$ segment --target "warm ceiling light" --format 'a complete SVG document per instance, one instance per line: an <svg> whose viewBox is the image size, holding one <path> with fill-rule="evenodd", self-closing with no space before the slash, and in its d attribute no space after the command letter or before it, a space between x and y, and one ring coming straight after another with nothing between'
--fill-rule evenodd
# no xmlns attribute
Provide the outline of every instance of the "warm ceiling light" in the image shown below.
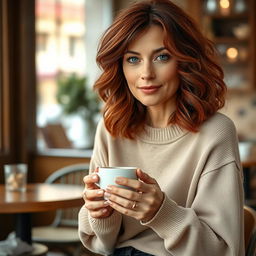
<svg viewBox="0 0 256 256"><path fill-rule="evenodd" d="M220 0L220 7L226 9L230 7L230 1L228 0Z"/></svg>
<svg viewBox="0 0 256 256"><path fill-rule="evenodd" d="M227 57L231 60L235 60L238 56L238 50L236 48L232 47L231 47L227 49L226 53Z"/></svg>

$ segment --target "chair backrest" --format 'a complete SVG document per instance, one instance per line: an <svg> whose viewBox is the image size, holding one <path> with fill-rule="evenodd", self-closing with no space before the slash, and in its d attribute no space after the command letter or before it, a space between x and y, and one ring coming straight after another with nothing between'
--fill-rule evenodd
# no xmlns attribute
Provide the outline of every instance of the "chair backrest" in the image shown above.
<svg viewBox="0 0 256 256"><path fill-rule="evenodd" d="M83 177L88 174L89 170L89 165L87 164L81 163L83 164L75 164L64 167L52 173L45 181L45 183L51 183L70 184L74 184L83 186L84 185L83 181ZM77 208L60 209L56 211L56 213L52 226L78 226L78 212L80 208L81 207L75 207Z"/></svg>
<svg viewBox="0 0 256 256"><path fill-rule="evenodd" d="M256 254L256 211L252 208L248 206L244 206L244 232L245 246L246 256L255 256Z"/></svg>
<svg viewBox="0 0 256 256"><path fill-rule="evenodd" d="M48 124L43 127L40 127L39 130L41 133L42 137L44 140L48 148L73 148L72 142L71 142L66 133L66 131L62 124L58 123L56 124Z"/></svg>

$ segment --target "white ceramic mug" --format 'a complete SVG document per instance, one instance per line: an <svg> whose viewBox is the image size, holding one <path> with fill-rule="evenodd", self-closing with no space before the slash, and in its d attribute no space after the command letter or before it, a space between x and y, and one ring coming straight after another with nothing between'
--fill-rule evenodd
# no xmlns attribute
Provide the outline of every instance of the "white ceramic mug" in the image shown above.
<svg viewBox="0 0 256 256"><path fill-rule="evenodd" d="M99 182L98 184L101 189L106 189L108 185L113 185L129 189L128 187L119 185L115 183L116 178L119 177L125 177L131 179L137 179L136 171L137 167L99 167L99 172L97 173L99 177Z"/></svg>

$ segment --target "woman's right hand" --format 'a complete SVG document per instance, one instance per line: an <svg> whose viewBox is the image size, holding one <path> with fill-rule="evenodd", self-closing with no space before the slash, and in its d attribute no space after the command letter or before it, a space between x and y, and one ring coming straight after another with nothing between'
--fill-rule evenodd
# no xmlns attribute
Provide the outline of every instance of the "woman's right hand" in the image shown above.
<svg viewBox="0 0 256 256"><path fill-rule="evenodd" d="M85 202L85 206L88 210L90 214L91 217L96 218L105 218L111 215L113 211L113 208L109 206L108 202L104 199L103 194L104 196L104 190L100 189L96 184L99 180L99 176L97 174L98 170L97 168L94 172L84 177L83 180L85 184L85 188L83 193L83 197Z"/></svg>

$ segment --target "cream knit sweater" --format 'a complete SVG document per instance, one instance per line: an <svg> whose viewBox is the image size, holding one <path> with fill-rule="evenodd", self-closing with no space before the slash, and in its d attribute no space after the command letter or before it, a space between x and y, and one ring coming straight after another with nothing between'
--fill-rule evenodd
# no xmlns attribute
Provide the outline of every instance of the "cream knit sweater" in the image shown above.
<svg viewBox="0 0 256 256"><path fill-rule="evenodd" d="M140 135L137 140L115 139L107 132L103 121L99 122L95 140L95 146L91 162L91 169L100 166L137 166L156 179L165 195L163 203L156 215L148 223L142 223L130 217L124 216L115 211L110 217L103 219L97 219L90 217L85 207L81 208L79 215L79 232L82 243L90 250L107 256L117 247L132 246L142 251L158 256L244 256L243 219L243 199L242 174L239 157L236 131L232 121L222 114L217 114L204 123L198 133L193 133L185 131L176 126L171 126L167 128L158 128L146 127L146 132Z"/></svg>

